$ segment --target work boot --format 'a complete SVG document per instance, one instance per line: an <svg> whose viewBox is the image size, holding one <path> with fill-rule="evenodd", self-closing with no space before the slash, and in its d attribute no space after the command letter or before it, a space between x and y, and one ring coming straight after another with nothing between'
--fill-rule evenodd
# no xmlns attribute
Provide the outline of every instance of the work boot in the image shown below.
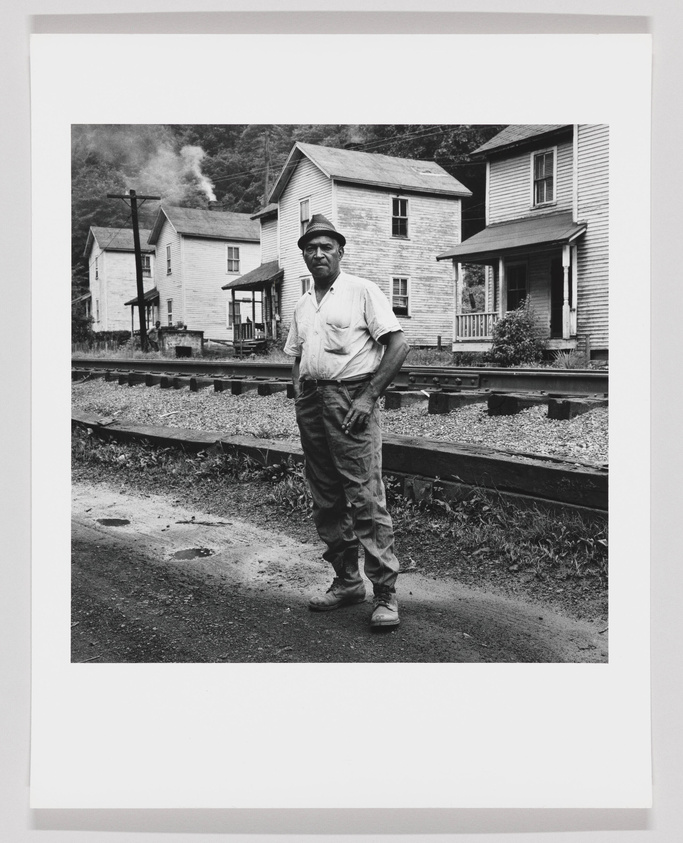
<svg viewBox="0 0 683 843"><path fill-rule="evenodd" d="M365 587L359 575L359 582L350 582L340 577L335 577L330 587L325 594L311 598L309 602L309 609L316 611L327 611L336 609L346 605L350 605L360 603L364 601L366 596Z"/></svg>
<svg viewBox="0 0 683 843"><path fill-rule="evenodd" d="M387 588L380 588L375 591L373 602L373 611L371 617L370 624L372 628L382 628L395 626L399 624L398 604L395 592L391 591Z"/></svg>

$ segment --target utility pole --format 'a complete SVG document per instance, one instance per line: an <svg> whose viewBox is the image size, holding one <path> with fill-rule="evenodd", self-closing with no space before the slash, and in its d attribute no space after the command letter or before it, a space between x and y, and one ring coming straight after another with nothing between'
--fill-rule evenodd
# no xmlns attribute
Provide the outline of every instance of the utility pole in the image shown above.
<svg viewBox="0 0 683 843"><path fill-rule="evenodd" d="M133 227L136 274L137 295L139 318L141 349L146 352L148 346L145 316L144 291L142 273L142 263L138 219L138 200L160 200L160 196L137 195L135 190L130 189L128 194L107 194L107 197L125 200L130 200L131 212Z"/></svg>

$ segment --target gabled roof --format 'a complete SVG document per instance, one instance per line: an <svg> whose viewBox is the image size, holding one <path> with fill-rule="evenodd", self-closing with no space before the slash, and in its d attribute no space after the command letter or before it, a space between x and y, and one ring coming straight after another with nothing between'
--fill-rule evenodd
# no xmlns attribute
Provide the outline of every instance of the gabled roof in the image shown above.
<svg viewBox="0 0 683 843"><path fill-rule="evenodd" d="M491 139L476 149L471 155L484 157L493 152L498 153L504 150L527 144L541 138L546 135L551 135L571 128L572 124L550 124L548 125L509 125Z"/></svg>
<svg viewBox="0 0 683 843"><path fill-rule="evenodd" d="M233 289L237 289L241 290L250 289L259 289L269 283L280 280L284 272L279 266L278 261L274 260L260 265L259 267L229 282L222 286L222 290Z"/></svg>
<svg viewBox="0 0 683 843"><path fill-rule="evenodd" d="M179 235L225 240L236 240L260 242L260 224L252 220L248 214L179 207L179 206L162 205L159 209L149 240L149 244L156 244L165 220L168 220Z"/></svg>
<svg viewBox="0 0 683 843"><path fill-rule="evenodd" d="M473 193L435 162L394 157L376 153L342 149L296 142L271 192L270 201L277 203L300 160L306 157L328 177L336 181L401 190L468 198Z"/></svg>
<svg viewBox="0 0 683 843"><path fill-rule="evenodd" d="M455 259L459 262L474 262L496 258L502 255L537 247L559 246L571 242L586 231L587 224L573 222L571 213L561 213L542 216L524 218L490 225L449 251L437 256L437 260Z"/></svg>
<svg viewBox="0 0 683 843"><path fill-rule="evenodd" d="M88 256L95 241L101 251L117 251L134 252L134 240L133 229L122 229L91 226L88 235L84 252L84 256ZM151 232L146 229L139 229L141 250L145 253L154 253L154 248L146 244Z"/></svg>

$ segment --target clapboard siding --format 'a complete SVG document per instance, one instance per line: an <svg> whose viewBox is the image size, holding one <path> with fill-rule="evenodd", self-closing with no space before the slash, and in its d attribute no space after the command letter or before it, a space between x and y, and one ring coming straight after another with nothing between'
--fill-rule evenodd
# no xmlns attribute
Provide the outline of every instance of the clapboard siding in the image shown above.
<svg viewBox="0 0 683 843"><path fill-rule="evenodd" d="M131 330L131 308L125 306L125 302L137 296L137 278L134 252L102 250L102 245L95 240L89 258L89 285L92 298L91 305L93 318L97 316L96 302L99 301L100 320L93 322L93 331ZM153 287L154 256L150 255L152 270L152 277L143 276L143 290L147 291ZM99 278L95 279L95 259L96 255ZM136 315L134 327L138 328L138 319Z"/></svg>
<svg viewBox="0 0 683 843"><path fill-rule="evenodd" d="M331 181L316 167L307 158L303 158L299 163L279 201L280 249L280 266L284 271L284 280L282 286L281 315L283 330L287 329L291 321L294 308L301 295L300 277L309 274L297 244L300 234L300 200L310 198L310 214L321 213L336 225L333 207Z"/></svg>
<svg viewBox="0 0 683 843"><path fill-rule="evenodd" d="M156 251L155 274L156 286L159 292L159 319L164 327L169 324L168 317L167 303L169 299L173 299L173 323L184 319L182 303L182 277L180 237L166 219L163 225L156 243ZM167 244L171 246L171 274L167 274L166 251Z"/></svg>
<svg viewBox="0 0 683 843"><path fill-rule="evenodd" d="M183 240L183 261L182 272L185 296L185 312L174 319L182 318L188 329L204 331L205 338L228 339L226 308L226 292L221 289L225 283L256 268L260 262L260 243L232 240L226 241L209 238L197 238L185 236ZM240 272L227 272L227 246L237 246L240 250Z"/></svg>
<svg viewBox="0 0 683 843"><path fill-rule="evenodd" d="M261 263L267 263L279 259L278 248L278 217L261 221Z"/></svg>
<svg viewBox="0 0 683 843"><path fill-rule="evenodd" d="M447 343L452 336L454 283L451 267L435 260L444 243L459 243L461 235L460 199L416 194L406 194L337 183L335 190L339 228L348 239L342 267L348 272L375 281L391 301L391 278L408 277L410 282L410 317L398 317L409 341L413 345L435 345L439 336ZM408 239L396 238L391 235L392 197L398 195L408 199Z"/></svg>
<svg viewBox="0 0 683 843"><path fill-rule="evenodd" d="M490 163L489 212L489 224L545 213L567 211L571 211L573 207L573 148L572 141L557 144L557 177L555 202L536 208L532 206L532 180L531 157L533 153L528 151L502 159L494 159ZM534 152L551 147L539 146Z"/></svg>
<svg viewBox="0 0 683 843"><path fill-rule="evenodd" d="M577 313L577 331L580 336L589 336L592 349L608 349L609 330L609 127L605 125L579 125L578 130L577 155L578 159L577 200L578 219L589 224L578 253L578 269L579 305Z"/></svg>

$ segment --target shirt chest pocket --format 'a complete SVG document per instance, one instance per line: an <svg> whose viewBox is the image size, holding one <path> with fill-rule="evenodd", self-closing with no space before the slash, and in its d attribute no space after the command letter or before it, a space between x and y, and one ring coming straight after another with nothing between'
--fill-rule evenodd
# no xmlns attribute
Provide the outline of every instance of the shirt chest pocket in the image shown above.
<svg viewBox="0 0 683 843"><path fill-rule="evenodd" d="M351 328L350 324L340 325L327 322L325 325L325 334L324 351L328 353L344 355L349 353L349 339Z"/></svg>

